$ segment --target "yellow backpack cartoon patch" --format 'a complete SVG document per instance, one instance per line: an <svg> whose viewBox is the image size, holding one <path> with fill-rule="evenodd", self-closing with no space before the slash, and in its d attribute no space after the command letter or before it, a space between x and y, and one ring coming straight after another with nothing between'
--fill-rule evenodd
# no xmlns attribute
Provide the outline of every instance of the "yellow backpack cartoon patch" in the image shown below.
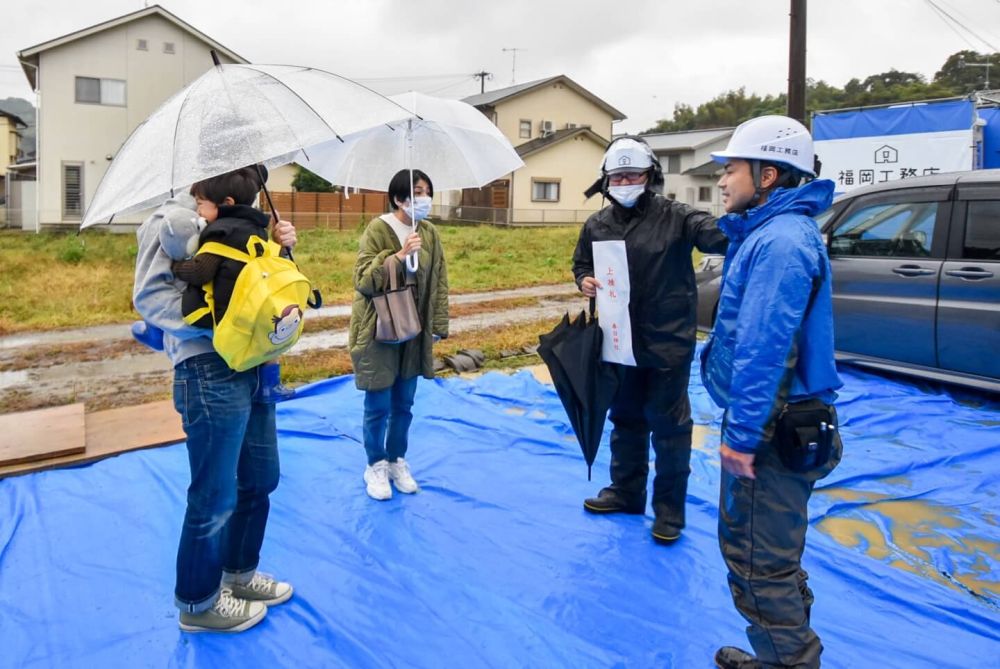
<svg viewBox="0 0 1000 669"><path fill-rule="evenodd" d="M213 335L213 347L233 370L244 371L277 357L292 347L300 337L304 324L304 308L316 305L308 300L313 293L309 279L303 275L292 260L280 256L281 247L274 242L251 236L245 253L218 242L205 242L199 249L197 254L210 253L244 263L236 280L228 307L221 320L215 323ZM210 282L204 286L206 303L215 320L213 288Z"/></svg>

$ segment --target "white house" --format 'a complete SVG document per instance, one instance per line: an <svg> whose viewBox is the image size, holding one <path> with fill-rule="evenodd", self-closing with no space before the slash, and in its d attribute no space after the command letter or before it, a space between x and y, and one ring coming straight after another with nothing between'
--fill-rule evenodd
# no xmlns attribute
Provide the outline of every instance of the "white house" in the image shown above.
<svg viewBox="0 0 1000 669"><path fill-rule="evenodd" d="M20 198L21 206L34 211L21 211L22 228L35 230L54 225L77 225L115 153L135 127L170 96L212 67L211 50L215 50L223 63L244 63L248 61L159 6L155 5L21 50L17 53L23 69L36 94L37 120L37 182L33 198Z"/></svg>
<svg viewBox="0 0 1000 669"><path fill-rule="evenodd" d="M659 158L665 178L664 194L670 198L717 215L724 213L720 194L716 184L721 173L721 165L712 161L711 152L724 149L735 128L721 128L717 129L647 134L642 136Z"/></svg>

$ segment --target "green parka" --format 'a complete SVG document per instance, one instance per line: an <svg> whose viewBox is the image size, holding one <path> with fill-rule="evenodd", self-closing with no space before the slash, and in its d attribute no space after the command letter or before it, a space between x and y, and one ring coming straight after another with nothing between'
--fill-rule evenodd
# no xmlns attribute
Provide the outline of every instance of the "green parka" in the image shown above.
<svg viewBox="0 0 1000 669"><path fill-rule="evenodd" d="M422 326L422 334L404 344L383 344L375 341L376 314L371 298L382 288L384 275L383 264L387 257L400 251L402 247L392 228L379 217L368 224L361 238L354 276L355 295L353 300L348 344L357 388L363 390L380 390L390 387L398 377L409 378L419 375L429 379L434 378L432 343L435 334L443 338L448 336L448 283L445 259L439 235L435 227L425 220L418 223L418 232L422 241L416 278L417 306Z"/></svg>

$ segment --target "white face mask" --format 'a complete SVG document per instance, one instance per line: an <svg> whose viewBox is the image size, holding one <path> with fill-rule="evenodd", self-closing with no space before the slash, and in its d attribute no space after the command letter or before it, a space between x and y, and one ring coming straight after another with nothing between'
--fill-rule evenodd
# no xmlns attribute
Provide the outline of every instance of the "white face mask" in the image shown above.
<svg viewBox="0 0 1000 669"><path fill-rule="evenodd" d="M633 207L646 188L646 184L635 184L633 185L609 186L608 191L610 196L623 207L628 208Z"/></svg>
<svg viewBox="0 0 1000 669"><path fill-rule="evenodd" d="M424 219L430 214L432 203L432 198L428 196L418 196L412 199L415 201L413 206L407 204L402 207L412 221L416 222Z"/></svg>

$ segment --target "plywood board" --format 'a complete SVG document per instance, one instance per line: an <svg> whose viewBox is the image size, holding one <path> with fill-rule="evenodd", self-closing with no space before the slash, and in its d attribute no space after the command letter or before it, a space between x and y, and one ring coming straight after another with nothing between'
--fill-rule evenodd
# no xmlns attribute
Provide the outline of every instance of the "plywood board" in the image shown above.
<svg viewBox="0 0 1000 669"><path fill-rule="evenodd" d="M85 429L84 404L74 404L11 414L0 415L0 466L15 465L82 453L85 449Z"/></svg>
<svg viewBox="0 0 1000 669"><path fill-rule="evenodd" d="M86 449L82 453L16 465L0 466L0 477L29 473L49 469L84 464L129 451L175 443L186 439L180 417L174 408L172 399L146 404L90 413L85 416Z"/></svg>

